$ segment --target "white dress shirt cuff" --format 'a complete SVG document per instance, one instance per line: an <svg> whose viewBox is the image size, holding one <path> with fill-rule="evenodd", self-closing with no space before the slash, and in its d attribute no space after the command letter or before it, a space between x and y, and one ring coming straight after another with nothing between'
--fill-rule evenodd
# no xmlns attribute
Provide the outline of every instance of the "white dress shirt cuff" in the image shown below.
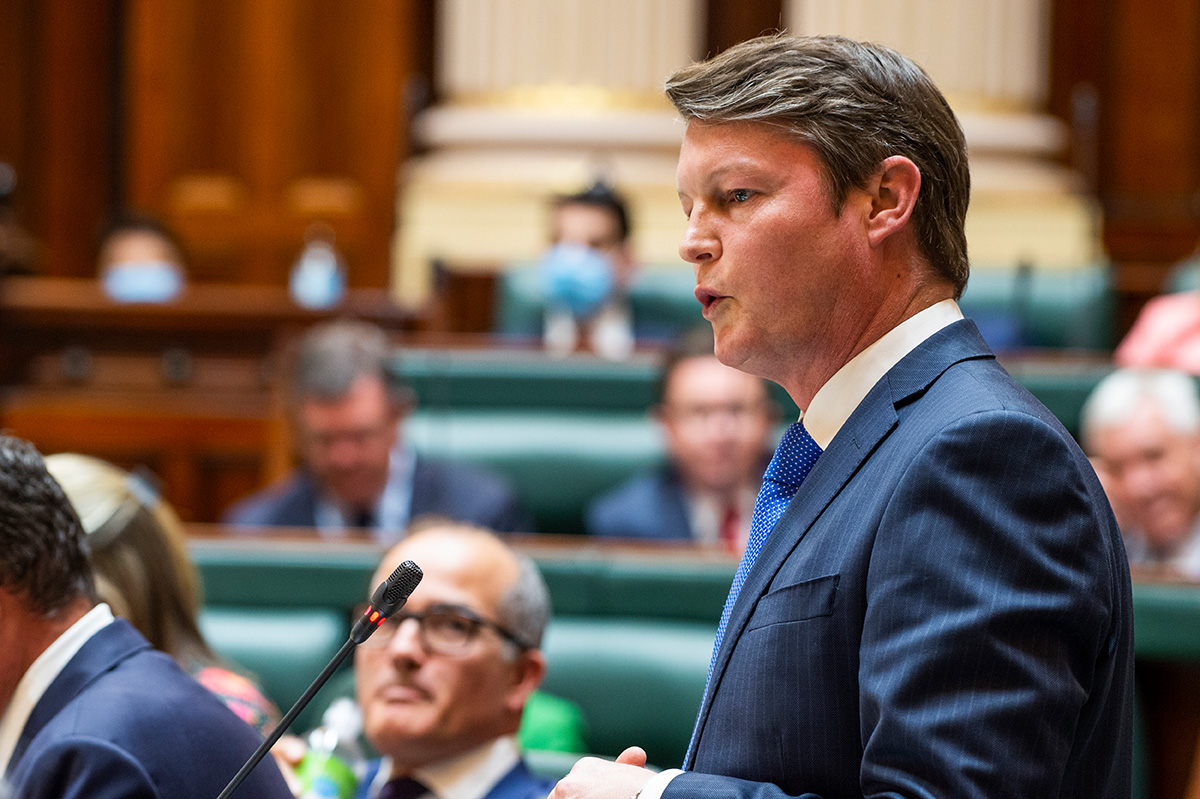
<svg viewBox="0 0 1200 799"><path fill-rule="evenodd" d="M677 776L685 772L679 769L668 769L654 775L644 786L638 795L638 799L660 799L669 782Z"/></svg>

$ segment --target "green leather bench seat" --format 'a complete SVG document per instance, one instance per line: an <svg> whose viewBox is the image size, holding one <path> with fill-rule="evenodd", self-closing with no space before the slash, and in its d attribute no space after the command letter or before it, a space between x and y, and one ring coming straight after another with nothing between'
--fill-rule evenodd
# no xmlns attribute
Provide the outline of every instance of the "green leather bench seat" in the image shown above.
<svg viewBox="0 0 1200 799"><path fill-rule="evenodd" d="M409 421L405 435L419 453L455 461L473 463L489 467L508 478L534 518L539 532L557 534L583 534L583 512L590 499L629 478L632 474L662 461L665 449L656 425L645 414L563 413L528 411L484 411L445 413L418 411Z"/></svg>
<svg viewBox="0 0 1200 799"><path fill-rule="evenodd" d="M547 660L547 674L541 690L545 694L570 701L581 710L585 721L586 753L614 757L631 744L644 747L650 763L661 768L677 767L682 763L703 692L716 629L715 623L645 619L559 616L551 622L542 647ZM334 698L353 695L352 671L339 672L315 698L296 726L299 731L314 725ZM543 757L542 771L565 773L574 758ZM521 736L523 743L534 734L525 723Z"/></svg>
<svg viewBox="0 0 1200 799"><path fill-rule="evenodd" d="M613 756L630 743L645 746L653 764L664 767L679 765L688 740L705 679L715 627L734 567L730 561L704 559L687 550L653 549L642 556L592 543L575 550L538 549L539 536L513 538L517 545L530 548L550 587L555 616L545 642L549 668L544 690L579 704L588 724L587 742L593 753ZM366 596L379 552L371 546L234 541L192 541L191 552L201 571L207 603L201 622L216 650L259 675L268 693L285 712L346 640L352 608ZM1169 585L1139 582L1134 585L1135 639L1138 661L1200 661L1200 585ZM349 672L341 674L319 695L296 723L299 731L313 726L333 696L352 692ZM1138 763L1134 796L1145 796L1148 756L1139 714L1135 755ZM537 759L546 773L565 770L572 759L551 754Z"/></svg>
<svg viewBox="0 0 1200 799"><path fill-rule="evenodd" d="M657 357L640 355L626 362L611 362L588 356L550 358L540 351L484 350L457 352L443 350L405 349L392 358L389 368L393 377L414 391L420 411L528 409L598 412L617 411L642 413L653 404L659 365Z"/></svg>
<svg viewBox="0 0 1200 799"><path fill-rule="evenodd" d="M544 648L548 664L543 690L579 704L588 723L587 739L592 753L615 757L626 747L637 744L646 750L650 764L665 768L679 766L683 760L703 693L716 629L715 622L668 622L657 619L602 618L558 618L549 628Z"/></svg>
<svg viewBox="0 0 1200 799"><path fill-rule="evenodd" d="M1200 586L1138 583L1134 591L1135 649L1139 658L1161 660L1189 660L1200 661Z"/></svg>
<svg viewBox="0 0 1200 799"><path fill-rule="evenodd" d="M285 714L333 657L347 639L349 630L348 616L338 610L325 608L281 607L260 607L248 608L209 606L202 611L200 620L202 632L219 654L257 676L264 691L276 704ZM319 717L307 709L297 718L296 730L311 728Z"/></svg>
<svg viewBox="0 0 1200 799"><path fill-rule="evenodd" d="M680 263L665 265L645 265L640 269L631 285L629 295L635 331L641 341L667 341L682 331L704 322L699 304L694 295L695 280L693 270L688 264ZM540 335L545 307L539 272L534 262L513 263L500 275L495 308L493 331L504 336L522 339L537 339Z"/></svg>
<svg viewBox="0 0 1200 799"><path fill-rule="evenodd" d="M960 304L965 315L976 319L985 332L1003 325L1012 328L1006 332L1025 346L1058 349L1110 350L1114 345L1114 326L1115 298L1109 265L1104 262L1071 268L974 265Z"/></svg>
<svg viewBox="0 0 1200 799"><path fill-rule="evenodd" d="M1010 325L1026 346L1056 348L1109 349L1115 344L1113 322L1115 297L1108 263L1097 263L1068 267L975 264L961 302L965 315L978 318L984 328L999 323ZM641 270L630 291L634 322L646 338L666 340L676 333L703 321L694 293L693 270L683 265L649 266ZM500 277L493 329L499 334L526 339L536 338L541 328L544 307L537 269L531 263L512 264Z"/></svg>
<svg viewBox="0 0 1200 799"><path fill-rule="evenodd" d="M619 412L642 415L655 405L662 353L636 353L629 361L613 362L584 354L561 358L551 357L539 351L503 349L454 351L441 349L404 349L391 358L389 369L393 378L415 392L419 412L532 411L600 413ZM772 397L783 407L785 416L796 416L796 407L781 386L771 383Z"/></svg>

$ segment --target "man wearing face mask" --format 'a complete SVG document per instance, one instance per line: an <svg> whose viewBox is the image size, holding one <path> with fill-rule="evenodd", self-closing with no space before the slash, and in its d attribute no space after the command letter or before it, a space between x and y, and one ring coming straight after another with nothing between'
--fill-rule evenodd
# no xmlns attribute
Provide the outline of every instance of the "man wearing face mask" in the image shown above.
<svg viewBox="0 0 1200 799"><path fill-rule="evenodd" d="M159 303L173 300L184 288L185 276L183 247L176 235L158 220L151 217L130 214L121 217L110 225L101 244L99 255L99 276L105 291L114 301Z"/></svg>
<svg viewBox="0 0 1200 799"><path fill-rule="evenodd" d="M627 294L636 266L629 244L629 222L625 201L606 184L599 181L586 191L556 199L552 211L552 246L540 261L542 283L546 298L543 338L546 348L553 353L565 355L576 350L581 344L602 357L619 361L630 353L634 343L633 322Z"/></svg>

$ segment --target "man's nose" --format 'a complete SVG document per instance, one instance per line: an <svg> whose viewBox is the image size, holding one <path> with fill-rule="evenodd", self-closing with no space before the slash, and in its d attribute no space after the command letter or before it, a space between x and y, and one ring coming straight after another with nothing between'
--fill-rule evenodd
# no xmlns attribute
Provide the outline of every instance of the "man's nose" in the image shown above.
<svg viewBox="0 0 1200 799"><path fill-rule="evenodd" d="M402 620L388 644L388 649L393 658L400 657L417 662L421 662L426 657L427 653L421 641L419 620L410 617Z"/></svg>
<svg viewBox="0 0 1200 799"><path fill-rule="evenodd" d="M719 241L712 231L704 214L694 209L689 218L687 228L679 246L679 254L682 259L692 264L699 265L705 262L716 260L720 257L720 248Z"/></svg>

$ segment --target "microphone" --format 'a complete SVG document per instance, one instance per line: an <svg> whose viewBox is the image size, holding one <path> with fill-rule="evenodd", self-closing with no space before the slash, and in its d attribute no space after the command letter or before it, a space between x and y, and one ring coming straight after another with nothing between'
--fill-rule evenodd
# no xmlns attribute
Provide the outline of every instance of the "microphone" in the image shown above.
<svg viewBox="0 0 1200 799"><path fill-rule="evenodd" d="M409 559L399 565L388 578L375 589L365 612L355 623L347 640L325 668L312 683L219 795L216 799L227 799L245 779L271 748L355 647L362 643L392 615L403 606L424 575L418 565Z"/></svg>
<svg viewBox="0 0 1200 799"><path fill-rule="evenodd" d="M421 570L412 560L406 560L398 566L388 578L376 588L364 613L357 621L351 630L350 637L356 645L364 642L385 621L403 606L424 575Z"/></svg>

